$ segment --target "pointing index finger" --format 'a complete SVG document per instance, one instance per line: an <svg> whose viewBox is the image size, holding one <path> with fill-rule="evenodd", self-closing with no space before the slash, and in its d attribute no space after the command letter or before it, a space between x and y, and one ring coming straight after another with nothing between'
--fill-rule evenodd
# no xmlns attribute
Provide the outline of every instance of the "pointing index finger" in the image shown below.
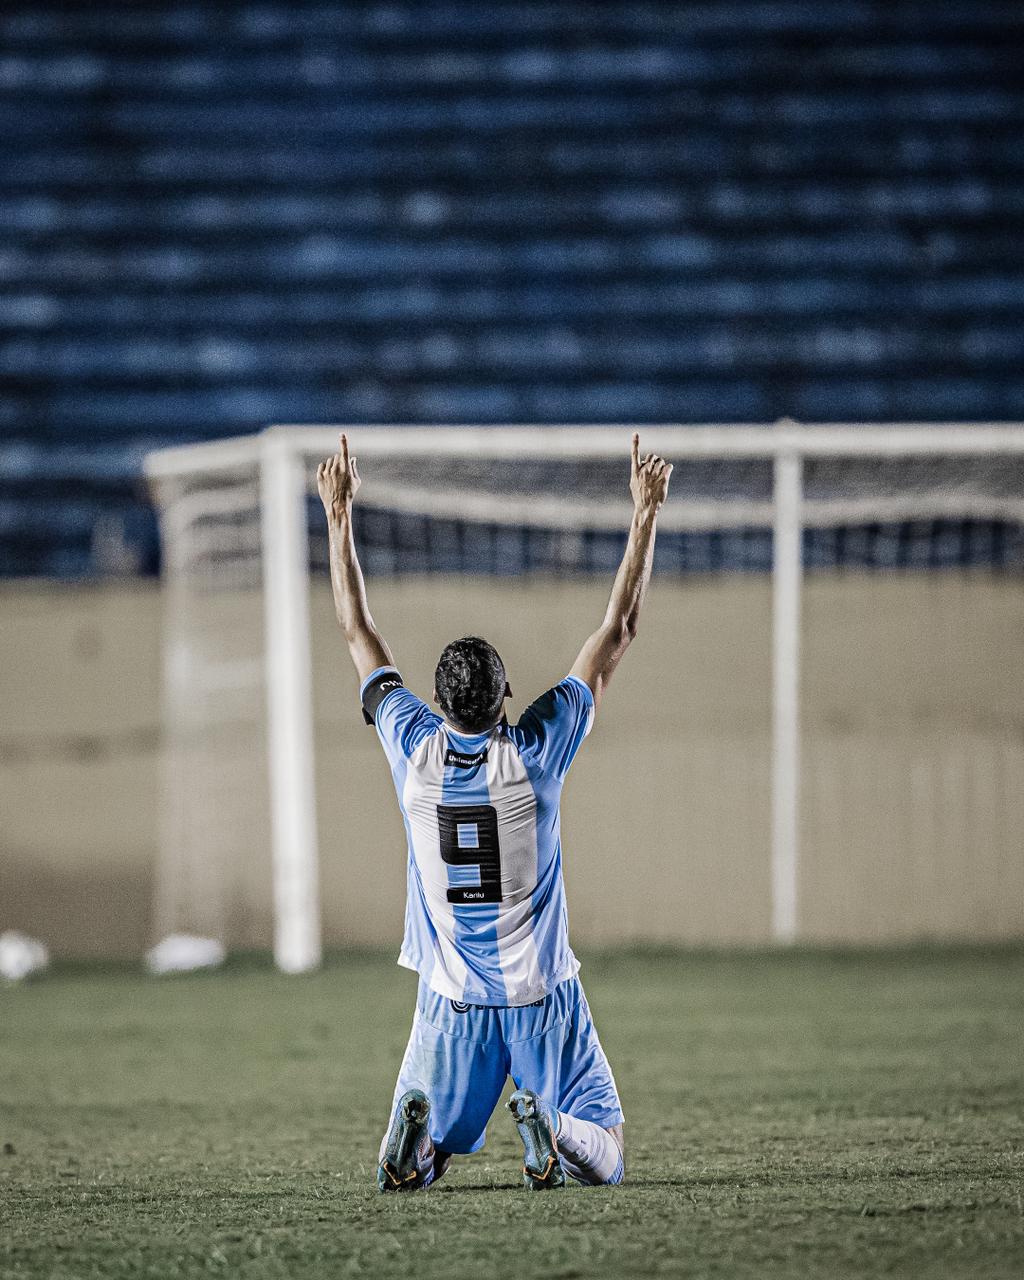
<svg viewBox="0 0 1024 1280"><path fill-rule="evenodd" d="M633 472L636 473L639 468L639 436L638 432L634 432L632 437L631 454L631 461Z"/></svg>
<svg viewBox="0 0 1024 1280"><path fill-rule="evenodd" d="M340 438L343 465L345 470L347 471L349 466L349 457L347 437L345 433L341 433Z"/></svg>

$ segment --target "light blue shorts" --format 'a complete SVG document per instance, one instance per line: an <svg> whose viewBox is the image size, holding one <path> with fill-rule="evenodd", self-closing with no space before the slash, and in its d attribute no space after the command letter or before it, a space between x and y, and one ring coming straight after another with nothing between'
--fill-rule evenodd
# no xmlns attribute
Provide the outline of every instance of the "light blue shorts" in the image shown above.
<svg viewBox="0 0 1024 1280"><path fill-rule="evenodd" d="M420 1087L431 1101L429 1132L436 1146L445 1152L467 1154L482 1148L487 1124L510 1074L517 1088L529 1088L562 1112L611 1128L624 1120L613 1076L600 1043L581 984L573 976L536 1004L518 1007L466 1006L439 995L420 981L413 1027L396 1086L393 1107L407 1089Z"/></svg>

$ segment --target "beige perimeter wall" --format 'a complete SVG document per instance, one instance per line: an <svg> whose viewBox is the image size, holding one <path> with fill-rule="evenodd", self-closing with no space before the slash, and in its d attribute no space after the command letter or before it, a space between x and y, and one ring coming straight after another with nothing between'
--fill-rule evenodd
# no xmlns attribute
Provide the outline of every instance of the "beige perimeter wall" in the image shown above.
<svg viewBox="0 0 1024 1280"><path fill-rule="evenodd" d="M804 630L804 789L800 909L802 936L831 943L1023 936L1024 926L1024 584L980 575L836 576L809 579ZM563 836L573 938L582 945L637 940L693 944L761 943L769 937L769 583L764 578L655 581L641 627L570 777L563 804ZM0 593L0 922L44 937L60 955L136 954L150 941L159 820L161 596L146 584L88 589L7 585ZM336 632L327 591L318 585L313 601L319 805L325 932L329 943L397 943L404 890L404 836L385 763L355 704L356 681ZM567 671L582 640L601 615L608 584L409 580L372 583L373 606L409 684L428 695L435 656L448 638L483 633L503 652L515 695L513 712ZM230 877L233 897L230 931L236 943L266 943L269 933L264 795L224 797L252 828ZM259 625L250 603L238 616Z"/></svg>

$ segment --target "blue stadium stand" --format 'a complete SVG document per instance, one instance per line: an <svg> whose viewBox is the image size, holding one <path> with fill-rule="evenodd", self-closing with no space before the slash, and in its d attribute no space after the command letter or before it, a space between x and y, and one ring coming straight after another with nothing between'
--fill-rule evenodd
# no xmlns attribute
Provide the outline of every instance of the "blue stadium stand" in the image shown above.
<svg viewBox="0 0 1024 1280"><path fill-rule="evenodd" d="M1024 13L1008 0L819 5L803 0L709 4L393 2L62 6L10 0L0 18L0 272L0 574L87 575L97 571L94 531L99 510L118 511L141 571L155 569L154 529L138 471L146 448L254 430L271 421L769 421L784 414L811 420L1024 420ZM694 551L693 568L759 567L766 548L731 538Z"/></svg>

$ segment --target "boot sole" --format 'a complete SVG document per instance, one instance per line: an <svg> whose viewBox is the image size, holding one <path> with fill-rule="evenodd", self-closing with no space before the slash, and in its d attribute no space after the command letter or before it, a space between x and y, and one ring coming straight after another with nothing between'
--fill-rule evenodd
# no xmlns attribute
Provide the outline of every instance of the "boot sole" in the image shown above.
<svg viewBox="0 0 1024 1280"><path fill-rule="evenodd" d="M378 1186L381 1191L393 1190L413 1190L418 1184L418 1174L414 1154L423 1133L430 1111L430 1102L420 1090L410 1090L400 1100L398 1133L393 1144L389 1142L378 1168Z"/></svg>
<svg viewBox="0 0 1024 1280"><path fill-rule="evenodd" d="M536 1191L561 1188L565 1183L565 1175L560 1164L553 1135L544 1133L548 1126L538 1113L536 1096L527 1091L517 1091L510 1099L507 1106L524 1143L524 1151L532 1149L543 1162L543 1167L532 1167L525 1159L523 1166L523 1181L526 1188ZM528 1137L523 1134L526 1129Z"/></svg>

